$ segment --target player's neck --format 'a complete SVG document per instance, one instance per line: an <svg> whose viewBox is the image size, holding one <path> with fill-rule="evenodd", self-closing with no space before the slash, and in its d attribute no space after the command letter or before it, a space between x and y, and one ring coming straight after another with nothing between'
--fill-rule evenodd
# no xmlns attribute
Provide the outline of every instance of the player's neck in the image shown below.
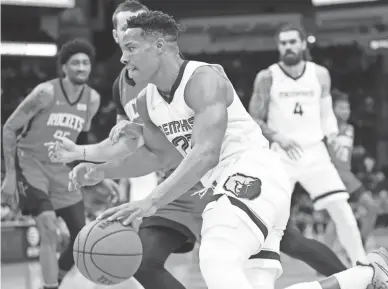
<svg viewBox="0 0 388 289"><path fill-rule="evenodd" d="M76 84L72 82L67 78L66 77L62 79L63 86L68 96L69 100L70 101L72 102L77 100L81 91L83 88L84 84Z"/></svg>
<svg viewBox="0 0 388 289"><path fill-rule="evenodd" d="M305 68L306 64L306 62L304 61L300 61L298 64L290 66L285 64L282 60L280 63L280 64L285 71L290 75L295 78L301 76Z"/></svg>
<svg viewBox="0 0 388 289"><path fill-rule="evenodd" d="M171 89L175 82L178 77L181 66L184 61L178 54L174 55L166 55L166 57L162 58L160 68L152 79L152 83L157 86L158 89L163 92L170 93Z"/></svg>

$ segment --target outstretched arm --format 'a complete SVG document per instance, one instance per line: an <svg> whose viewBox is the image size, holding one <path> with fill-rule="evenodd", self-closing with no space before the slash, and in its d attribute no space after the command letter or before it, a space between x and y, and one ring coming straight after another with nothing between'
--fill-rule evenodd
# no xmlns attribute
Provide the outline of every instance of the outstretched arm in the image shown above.
<svg viewBox="0 0 388 289"><path fill-rule="evenodd" d="M174 168L182 161L182 157L173 147L167 148L162 153L149 151L151 150L145 145L136 150L136 152L123 158L120 160L112 161L99 165L101 170L104 172L104 177L108 179L133 178L143 176L159 170L166 170Z"/></svg>
<svg viewBox="0 0 388 289"><path fill-rule="evenodd" d="M145 95L138 97L137 102L139 107L139 113L144 121L143 136L145 143L129 155L118 160L114 160L98 165L87 163L83 163L74 168L70 176L70 188L81 186L86 186L96 184L105 178L114 179L136 177L143 176L161 169L166 169L175 168L182 161L182 156L166 138L159 128L154 125L149 118L146 110Z"/></svg>
<svg viewBox="0 0 388 289"><path fill-rule="evenodd" d="M93 162L104 162L115 159L120 160L133 151L132 149L134 144L133 139L123 137L114 143L108 138L99 143L87 145L76 145L69 140L60 138L58 140L62 143L62 147L54 147L52 146L48 149L54 151L54 153L49 154L54 162L63 162L68 163L77 160L81 160ZM118 79L115 80L112 91L114 100L117 106L117 126L120 122L129 120L121 103L119 89ZM92 106L91 111L91 115L93 115L97 112L100 102L99 95L95 93L91 102ZM135 87L132 89L128 89L126 92L135 99L141 88ZM90 127L91 120L89 121L86 129ZM142 127L138 127L140 131Z"/></svg>
<svg viewBox="0 0 388 289"><path fill-rule="evenodd" d="M259 72L256 77L254 83L253 93L250 101L249 108L249 112L253 119L258 123L262 130L263 134L269 141L273 142L276 132L270 129L266 123L269 105L270 97L270 91L272 84L272 76L270 70L266 69Z"/></svg>
<svg viewBox="0 0 388 289"><path fill-rule="evenodd" d="M120 160L108 162L98 166L103 170L105 177L114 179L121 178L125 178L142 176L162 169L166 169L175 168L182 161L182 156L168 140L156 125L150 120L146 107L146 100L145 91L142 91L137 98L137 105L139 114L144 122L143 133L144 145L140 147L132 154Z"/></svg>
<svg viewBox="0 0 388 289"><path fill-rule="evenodd" d="M17 131L27 125L29 121L41 111L51 105L54 98L53 95L53 86L49 83L43 83L35 87L31 92L16 109L8 119L4 125L3 130L3 146L4 152L6 173L11 174L15 173L15 159L17 135Z"/></svg>
<svg viewBox="0 0 388 289"><path fill-rule="evenodd" d="M117 143L113 144L108 138L99 143L89 145L79 146L77 159L95 162L105 162L109 160L119 159L127 154L127 145L124 139L120 139ZM112 96L117 108L116 111L117 112L116 123L117 124L121 121L125 120L129 120L121 103L120 97L119 84L120 76L116 78L112 87ZM130 90L126 92L130 94L135 98L138 92Z"/></svg>

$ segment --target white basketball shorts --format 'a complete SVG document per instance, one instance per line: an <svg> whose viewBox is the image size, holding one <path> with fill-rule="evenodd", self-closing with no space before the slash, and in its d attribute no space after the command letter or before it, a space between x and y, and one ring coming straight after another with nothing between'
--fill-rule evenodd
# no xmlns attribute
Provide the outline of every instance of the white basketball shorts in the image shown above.
<svg viewBox="0 0 388 289"><path fill-rule="evenodd" d="M250 241L246 240L246 247L250 247L250 266L265 268L275 268L281 275L280 253L280 241L287 224L290 212L290 205L292 190L291 184L278 156L272 151L263 149L257 150L256 149L242 154L224 170L214 185L214 200L209 203L205 209L203 215L202 238L206 238L206 233L209 229L218 226L221 230L225 225L225 221L240 219L250 228L256 240L253 247L248 245ZM248 236L240 236L240 238L248 238Z"/></svg>
<svg viewBox="0 0 388 289"><path fill-rule="evenodd" d="M323 141L314 145L303 148L303 156L297 161L290 159L285 151L276 143L272 144L272 149L278 153L289 176L293 185L298 181L309 194L314 204L314 208L318 210L324 209L330 202L342 199L348 200L349 195L336 169L332 163L326 147Z"/></svg>

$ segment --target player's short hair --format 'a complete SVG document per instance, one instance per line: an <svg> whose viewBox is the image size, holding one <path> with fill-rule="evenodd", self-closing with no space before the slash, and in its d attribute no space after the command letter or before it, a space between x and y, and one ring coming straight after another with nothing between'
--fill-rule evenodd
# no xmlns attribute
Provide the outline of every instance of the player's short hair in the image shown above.
<svg viewBox="0 0 388 289"><path fill-rule="evenodd" d="M124 12L129 11L135 13L142 10L147 11L149 11L148 7L136 0L126 0L118 5L115 10L112 16L112 20L113 26L116 30L117 26L117 14L121 12Z"/></svg>
<svg viewBox="0 0 388 289"><path fill-rule="evenodd" d="M175 21L173 17L160 11L150 11L141 13L127 20L127 28L141 28L143 31L143 35L159 35L165 38L170 41L177 41L180 31L179 24Z"/></svg>
<svg viewBox="0 0 388 289"><path fill-rule="evenodd" d="M333 100L333 104L334 104L341 101L345 102L349 102L349 98L347 94L337 89L334 89L331 91L331 95Z"/></svg>
<svg viewBox="0 0 388 289"><path fill-rule="evenodd" d="M284 24L278 28L275 35L276 41L280 40L279 39L279 35L284 32L295 31L297 31L299 35L301 40L304 41L307 39L307 36L305 31L303 27L298 25L292 24Z"/></svg>
<svg viewBox="0 0 388 289"><path fill-rule="evenodd" d="M58 61L60 65L62 65L66 63L72 56L78 53L83 53L89 56L90 61L93 62L95 58L95 50L94 48L87 40L83 39L75 39L65 43L60 49L58 53Z"/></svg>

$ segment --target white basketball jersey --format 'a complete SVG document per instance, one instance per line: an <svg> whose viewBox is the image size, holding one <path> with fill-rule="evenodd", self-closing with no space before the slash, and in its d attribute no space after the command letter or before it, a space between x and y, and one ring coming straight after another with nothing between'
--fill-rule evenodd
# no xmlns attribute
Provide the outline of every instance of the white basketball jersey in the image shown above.
<svg viewBox="0 0 388 289"><path fill-rule="evenodd" d="M186 85L194 72L198 67L205 66L211 66L224 77L228 79L222 67L217 65L193 61L189 61L184 70L182 78L170 104L165 101L160 95L155 85L149 84L146 89L147 108L150 118L154 124L158 126L168 139L184 157L191 149L191 137L195 114L193 110L187 106L184 96ZM239 157L240 153L253 149L264 148L268 148L268 142L263 136L260 128L247 112L241 102L234 90L234 98L232 103L228 108L228 123L222 146L218 165L207 173L201 180L205 187L209 187L213 182L219 178L223 170Z"/></svg>
<svg viewBox="0 0 388 289"><path fill-rule="evenodd" d="M311 62L306 62L305 70L301 77L294 79L286 74L277 63L269 67L272 75L272 85L270 93L270 99L267 122L269 128L286 136L304 146L308 146L321 141L325 135L321 127L320 108L320 102L322 91L321 84L316 73L316 65Z"/></svg>

